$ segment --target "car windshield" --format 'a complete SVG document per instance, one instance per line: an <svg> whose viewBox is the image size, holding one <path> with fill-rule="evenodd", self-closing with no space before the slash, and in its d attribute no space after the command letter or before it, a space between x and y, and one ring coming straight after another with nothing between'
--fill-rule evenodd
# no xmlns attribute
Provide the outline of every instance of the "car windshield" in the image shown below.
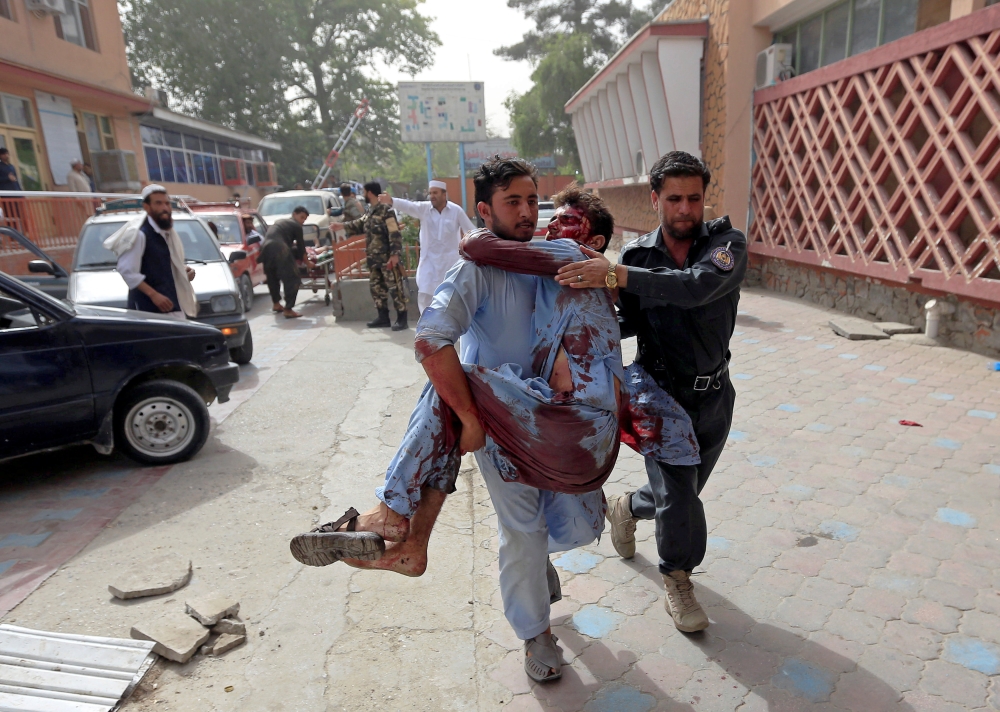
<svg viewBox="0 0 1000 712"><path fill-rule="evenodd" d="M118 262L115 254L103 247L103 241L124 225L125 221L93 223L85 227L78 243L74 270L114 268ZM224 261L213 237L200 221L194 220L176 220L174 227L182 242L187 261L210 262Z"/></svg>
<svg viewBox="0 0 1000 712"><path fill-rule="evenodd" d="M272 195L264 197L258 207L258 212L265 217L285 215L290 215L294 209L299 206L305 207L311 215L322 215L324 211L321 199L317 196L290 196Z"/></svg>
<svg viewBox="0 0 1000 712"><path fill-rule="evenodd" d="M4 275L8 279L17 282L20 287L30 292L40 300L44 302L51 307L64 313L76 313L71 305L52 296L35 287L34 285L29 284L9 275ZM2 279L0 279L0 289L6 289ZM6 295L0 290L0 296L14 297L14 294Z"/></svg>
<svg viewBox="0 0 1000 712"><path fill-rule="evenodd" d="M242 236L238 218L234 215L228 214L198 214L206 221L214 224L218 232L218 239L220 244L242 244Z"/></svg>

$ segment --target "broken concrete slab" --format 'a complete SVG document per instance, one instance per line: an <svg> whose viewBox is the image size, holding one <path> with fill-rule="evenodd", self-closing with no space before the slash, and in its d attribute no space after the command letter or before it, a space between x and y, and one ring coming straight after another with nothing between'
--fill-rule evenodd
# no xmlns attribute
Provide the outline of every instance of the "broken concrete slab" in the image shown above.
<svg viewBox="0 0 1000 712"><path fill-rule="evenodd" d="M246 639L246 635L241 635L223 634L210 645L203 646L201 650L202 654L210 656L219 656L245 643Z"/></svg>
<svg viewBox="0 0 1000 712"><path fill-rule="evenodd" d="M246 635L246 627L245 623L233 618L224 618L212 627L212 632L219 634Z"/></svg>
<svg viewBox="0 0 1000 712"><path fill-rule="evenodd" d="M240 605L236 599L213 592L194 596L185 600L185 612L206 626L215 626L221 619L231 617L239 613Z"/></svg>
<svg viewBox="0 0 1000 712"><path fill-rule="evenodd" d="M917 334L921 332L920 328L912 325L896 322L877 322L873 326L891 336L899 334Z"/></svg>
<svg viewBox="0 0 1000 712"><path fill-rule="evenodd" d="M130 634L133 639L155 641L153 652L170 660L182 663L187 662L210 636L210 631L192 618L179 612L170 612L158 618L136 624L132 628Z"/></svg>
<svg viewBox="0 0 1000 712"><path fill-rule="evenodd" d="M183 587L192 579L192 564L190 560L172 553L152 557L116 575L107 589L115 597L124 600L159 595L171 592Z"/></svg>
<svg viewBox="0 0 1000 712"><path fill-rule="evenodd" d="M829 321L829 325L835 333L850 340L881 340L888 339L889 335L879 329L875 328L874 325L861 319L846 317L837 317Z"/></svg>

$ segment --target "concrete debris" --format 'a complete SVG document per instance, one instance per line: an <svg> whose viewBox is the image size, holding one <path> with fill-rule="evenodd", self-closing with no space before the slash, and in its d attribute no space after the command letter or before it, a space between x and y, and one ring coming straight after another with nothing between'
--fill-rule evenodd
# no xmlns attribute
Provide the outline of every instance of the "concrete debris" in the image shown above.
<svg viewBox="0 0 1000 712"><path fill-rule="evenodd" d="M238 600L216 593L209 593L202 595L198 595L187 600L185 606L186 613L206 626L214 626L224 618L230 618L239 612L240 606Z"/></svg>
<svg viewBox="0 0 1000 712"><path fill-rule="evenodd" d="M192 565L190 560L171 553L152 557L117 575L108 586L109 593L120 599L129 599L159 595L174 591L184 586L192 579Z"/></svg>
<svg viewBox="0 0 1000 712"><path fill-rule="evenodd" d="M219 656L246 642L246 635L223 634L217 639L209 645L202 646L201 653L208 656Z"/></svg>
<svg viewBox="0 0 1000 712"><path fill-rule="evenodd" d="M153 620L140 623L132 627L130 635L134 639L155 641L153 652L170 660L182 663L187 662L210 636L210 631L189 616L175 611Z"/></svg>
<svg viewBox="0 0 1000 712"><path fill-rule="evenodd" d="M920 328L915 326L898 322L875 322L874 327L891 336L899 334L915 334L920 333Z"/></svg>
<svg viewBox="0 0 1000 712"><path fill-rule="evenodd" d="M246 635L246 627L245 623L237 619L231 618L225 618L220 620L217 624L212 627L212 632L219 634Z"/></svg>
<svg viewBox="0 0 1000 712"><path fill-rule="evenodd" d="M877 328L869 322L860 319L848 317L837 317L829 321L829 325L835 333L850 340L882 340L890 338L888 334Z"/></svg>

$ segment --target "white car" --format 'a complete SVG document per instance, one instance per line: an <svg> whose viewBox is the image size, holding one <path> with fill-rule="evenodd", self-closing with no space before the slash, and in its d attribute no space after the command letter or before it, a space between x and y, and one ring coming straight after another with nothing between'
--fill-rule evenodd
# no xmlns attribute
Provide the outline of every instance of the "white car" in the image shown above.
<svg viewBox="0 0 1000 712"><path fill-rule="evenodd" d="M306 225L314 225L318 228L320 243L327 244L334 242L337 238L330 229L330 223L332 219L342 220L343 204L340 195L326 190L296 190L268 194L258 203L257 210L268 224L272 225L278 220L291 217L292 211L299 206L305 207L310 213Z"/></svg>
<svg viewBox="0 0 1000 712"><path fill-rule="evenodd" d="M173 214L174 226L184 246L186 262L196 270L196 276L192 283L199 305L199 313L195 320L218 328L225 337L232 360L239 364L249 364L253 353L253 343L240 292L228 262L247 257L244 251L235 251L227 262L206 224L191 212L175 208ZM75 254L66 297L70 303L91 306L127 308L128 287L117 271L117 257L103 246L103 242L127 222L141 213L141 200L124 199L106 204L104 211L86 221L80 235Z"/></svg>

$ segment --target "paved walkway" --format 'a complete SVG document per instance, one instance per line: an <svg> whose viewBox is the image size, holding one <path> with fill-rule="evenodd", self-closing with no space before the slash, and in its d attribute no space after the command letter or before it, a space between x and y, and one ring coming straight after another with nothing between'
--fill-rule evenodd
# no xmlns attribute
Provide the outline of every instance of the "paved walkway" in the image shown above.
<svg viewBox="0 0 1000 712"><path fill-rule="evenodd" d="M827 329L828 311L760 291L744 292L732 368L739 393L732 440L704 494L711 532L710 551L695 587L713 622L707 632L689 637L676 631L664 612L651 523L640 523L636 559L621 561L609 541L555 558L566 598L554 607L554 622L569 664L558 684L531 686L522 671L522 649L503 618L498 591L495 516L477 471L466 467L431 541L431 566L420 580L337 565L318 569L299 566L288 554L288 538L316 523L336 518L349 506L368 507L424 381L406 334L330 324L228 418L199 457L167 472L82 551L0 621L56 631L125 637L135 621L180 607L194 590L216 590L239 597L251 639L222 658L196 657L184 666L160 661L127 705L126 710L462 711L466 710L832 712L1000 710L1000 519L995 511L1000 492L1000 373L989 372L982 356L897 342L847 342ZM125 603L109 600L107 574L150 552L172 551L192 559L196 571L189 590ZM625 450L606 490L615 495L635 488L646 478L640 458Z"/></svg>
<svg viewBox="0 0 1000 712"><path fill-rule="evenodd" d="M48 454L33 456L1 464L0 493L0 617L12 609L65 563L78 553L168 471L171 467L140 467L133 461L117 452L110 458L100 456L89 445ZM332 319L321 299L302 304L303 319L285 320L270 313L270 302L264 289L260 291L249 323L256 343L252 363L241 367L241 378L226 404L213 403L208 411L217 427L283 366L311 342ZM303 291L303 299L313 296Z"/></svg>
<svg viewBox="0 0 1000 712"><path fill-rule="evenodd" d="M477 595L485 604L476 615L482 686L510 710L616 711L677 710L780 712L805 709L874 712L892 710L950 712L1000 708L1000 524L997 508L1000 477L1000 374L987 371L987 358L949 349L930 349L897 341L849 342L831 333L823 309L761 291L745 291L733 345L733 375L738 394L734 427L726 450L704 493L710 529L709 554L696 580L697 595L713 621L706 633L687 636L676 632L665 613L651 521L639 523L637 555L631 562L617 558L607 533L601 544L555 558L566 598L555 606L555 630L571 664L560 683L531 686L521 670L522 652L506 626L495 590L496 542L488 495L477 487ZM625 450L606 490L609 495L632 491L646 480L642 459ZM913 420L924 427L905 427L899 420Z"/></svg>

